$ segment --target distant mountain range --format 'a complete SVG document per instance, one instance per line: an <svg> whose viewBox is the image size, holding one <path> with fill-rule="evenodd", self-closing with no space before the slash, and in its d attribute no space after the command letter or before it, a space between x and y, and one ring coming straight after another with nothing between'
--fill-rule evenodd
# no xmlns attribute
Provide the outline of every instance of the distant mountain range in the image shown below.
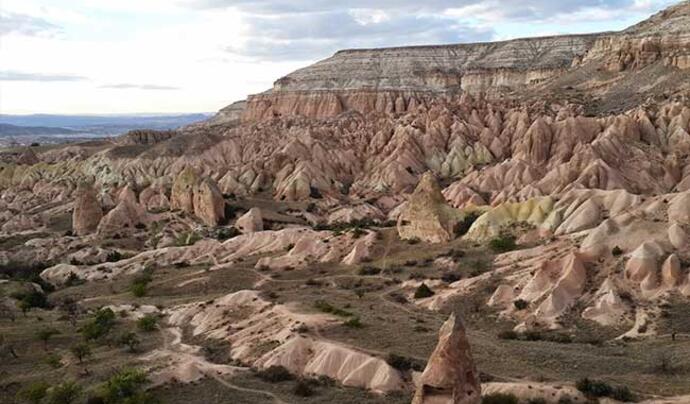
<svg viewBox="0 0 690 404"><path fill-rule="evenodd" d="M160 115L55 115L42 114L26 115L0 115L0 136L72 135L81 134L95 136L103 136L118 135L134 129L156 129L161 130L172 129L208 119L210 114L198 113L194 114Z"/></svg>

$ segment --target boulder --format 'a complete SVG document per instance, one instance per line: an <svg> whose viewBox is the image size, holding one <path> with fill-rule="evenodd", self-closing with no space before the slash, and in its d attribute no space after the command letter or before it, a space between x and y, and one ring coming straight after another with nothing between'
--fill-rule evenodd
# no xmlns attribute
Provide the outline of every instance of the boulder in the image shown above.
<svg viewBox="0 0 690 404"><path fill-rule="evenodd" d="M103 217L98 226L97 230L100 235L106 234L115 233L124 230L131 230L147 222L147 216L144 207L138 203L136 195L130 186L125 186L120 192L117 199L117 205Z"/></svg>
<svg viewBox="0 0 690 404"><path fill-rule="evenodd" d="M413 193L398 219L397 228L401 239L418 239L429 242L436 243L447 242L455 238L455 226L462 219L463 215L460 211L449 206L446 202L435 176L428 171L422 177Z"/></svg>
<svg viewBox="0 0 690 404"><path fill-rule="evenodd" d="M72 226L74 235L82 236L96 231L97 227L103 216L102 208L97 193L91 184L84 183L80 183L77 189L72 218Z"/></svg>
<svg viewBox="0 0 690 404"><path fill-rule="evenodd" d="M261 211L259 208L253 208L243 215L236 221L235 226L237 229L244 233L251 233L264 230L263 223L263 219Z"/></svg>
<svg viewBox="0 0 690 404"><path fill-rule="evenodd" d="M464 326L461 320L452 314L448 320L444 323L439 332L439 341L427 364L426 368L419 379L412 404L477 404L481 402L481 390L477 370L472 357Z"/></svg>

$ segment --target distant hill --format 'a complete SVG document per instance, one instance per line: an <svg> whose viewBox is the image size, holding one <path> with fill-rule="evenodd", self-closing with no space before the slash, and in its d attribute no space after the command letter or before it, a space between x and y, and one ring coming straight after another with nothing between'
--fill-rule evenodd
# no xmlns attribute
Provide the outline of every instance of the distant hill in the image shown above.
<svg viewBox="0 0 690 404"><path fill-rule="evenodd" d="M55 127L31 126L22 126L0 123L0 136L27 136L50 135L68 135L82 133L79 131L65 128Z"/></svg>
<svg viewBox="0 0 690 404"><path fill-rule="evenodd" d="M208 119L211 114L195 114L159 115L54 115L43 114L25 115L0 115L0 124L5 124L26 127L39 127L60 128L64 134L64 129L80 132L90 133L96 135L118 135L134 129L154 129L158 130L173 129Z"/></svg>

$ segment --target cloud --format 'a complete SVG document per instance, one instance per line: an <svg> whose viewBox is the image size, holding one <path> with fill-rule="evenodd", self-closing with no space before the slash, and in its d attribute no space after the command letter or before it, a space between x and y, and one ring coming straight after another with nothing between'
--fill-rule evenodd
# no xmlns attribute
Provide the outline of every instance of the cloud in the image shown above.
<svg viewBox="0 0 690 404"><path fill-rule="evenodd" d="M25 14L2 12L0 15L0 36L12 34L17 34L29 36L52 36L60 32L61 28L41 18Z"/></svg>
<svg viewBox="0 0 690 404"><path fill-rule="evenodd" d="M15 71L0 71L0 81L23 81L27 82L31 81L36 82L74 82L87 80L87 78L82 76L65 74L49 74Z"/></svg>
<svg viewBox="0 0 690 404"><path fill-rule="evenodd" d="M670 0L582 0L575 2L562 2L550 0L530 0L518 2L511 0L427 0L423 2L416 0L381 0L374 3L369 0L355 0L336 2L329 0L177 0L179 5L212 12L225 8L237 11L241 15L245 29L241 37L226 47L226 51L260 60L311 60L324 57L339 49L359 47L378 47L487 41L496 39L496 27L503 23L547 23L560 16L575 15L583 21L590 21L598 15L637 13L643 8L651 9Z"/></svg>
<svg viewBox="0 0 690 404"><path fill-rule="evenodd" d="M127 89L145 90L167 91L174 90L178 90L181 88L170 86L157 85L149 84L138 84L122 83L117 84L112 84L100 86L100 88L109 89L129 90Z"/></svg>

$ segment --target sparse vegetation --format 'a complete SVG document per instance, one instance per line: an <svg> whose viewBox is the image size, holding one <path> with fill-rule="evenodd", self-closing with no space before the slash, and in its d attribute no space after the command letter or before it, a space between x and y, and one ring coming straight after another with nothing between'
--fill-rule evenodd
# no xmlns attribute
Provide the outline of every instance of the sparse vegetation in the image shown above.
<svg viewBox="0 0 690 404"><path fill-rule="evenodd" d="M525 301L527 300L519 299L518 299L513 302L514 306L517 310L524 310L529 307L529 302Z"/></svg>
<svg viewBox="0 0 690 404"><path fill-rule="evenodd" d="M331 305L331 304L323 300L319 300L314 303L314 307L320 311L342 317L347 317L352 316L352 313L335 307Z"/></svg>
<svg viewBox="0 0 690 404"><path fill-rule="evenodd" d="M635 398L631 391L626 386L613 386L603 381L584 378L577 381L576 385L577 389L590 398L595 398L608 397L619 401L628 402L635 401Z"/></svg>
<svg viewBox="0 0 690 404"><path fill-rule="evenodd" d="M272 366L265 369L256 372L256 375L261 379L267 382L273 383L277 383L292 380L295 378L285 367L281 366Z"/></svg>
<svg viewBox="0 0 690 404"><path fill-rule="evenodd" d="M344 322L343 325L350 328L354 328L358 329L363 328L364 325L362 323L359 317L353 317Z"/></svg>
<svg viewBox="0 0 690 404"><path fill-rule="evenodd" d="M390 366L394 368L402 371L413 370L418 371L422 371L426 365L412 358L407 357L393 353L391 353L387 356L386 361Z"/></svg>
<svg viewBox="0 0 690 404"><path fill-rule="evenodd" d="M93 319L83 326L80 331L86 340L96 340L108 334L115 324L115 314L110 308L105 308L97 311Z"/></svg>
<svg viewBox="0 0 690 404"><path fill-rule="evenodd" d="M158 321L157 317L153 315L145 315L137 321L137 326L139 330L146 332L152 332L156 330Z"/></svg>
<svg viewBox="0 0 690 404"><path fill-rule="evenodd" d="M482 397L482 404L518 404L519 402L518 398L514 394L500 393L492 393Z"/></svg>
<svg viewBox="0 0 690 404"><path fill-rule="evenodd" d="M70 349L70 351L80 364L83 363L84 360L92 355L91 347L86 343L79 343L74 345Z"/></svg>
<svg viewBox="0 0 690 404"><path fill-rule="evenodd" d="M24 387L17 392L16 397L19 400L31 404L40 404L47 395L48 390L50 387L48 383L41 381L37 381L39 382L34 382Z"/></svg>
<svg viewBox="0 0 690 404"><path fill-rule="evenodd" d="M623 254L623 250L618 246L614 246L616 247L613 247L612 252L611 250L613 256L615 257L619 256Z"/></svg>
<svg viewBox="0 0 690 404"><path fill-rule="evenodd" d="M146 391L145 387L148 383L148 379L143 371L135 369L124 369L119 371L103 384L99 390L99 395L105 404L154 404L159 402L151 392Z"/></svg>
<svg viewBox="0 0 690 404"><path fill-rule="evenodd" d="M489 241L489 246L494 252L498 253L502 253L506 252L511 251L517 248L517 243L516 245L515 237L510 235L503 235L493 239Z"/></svg>

